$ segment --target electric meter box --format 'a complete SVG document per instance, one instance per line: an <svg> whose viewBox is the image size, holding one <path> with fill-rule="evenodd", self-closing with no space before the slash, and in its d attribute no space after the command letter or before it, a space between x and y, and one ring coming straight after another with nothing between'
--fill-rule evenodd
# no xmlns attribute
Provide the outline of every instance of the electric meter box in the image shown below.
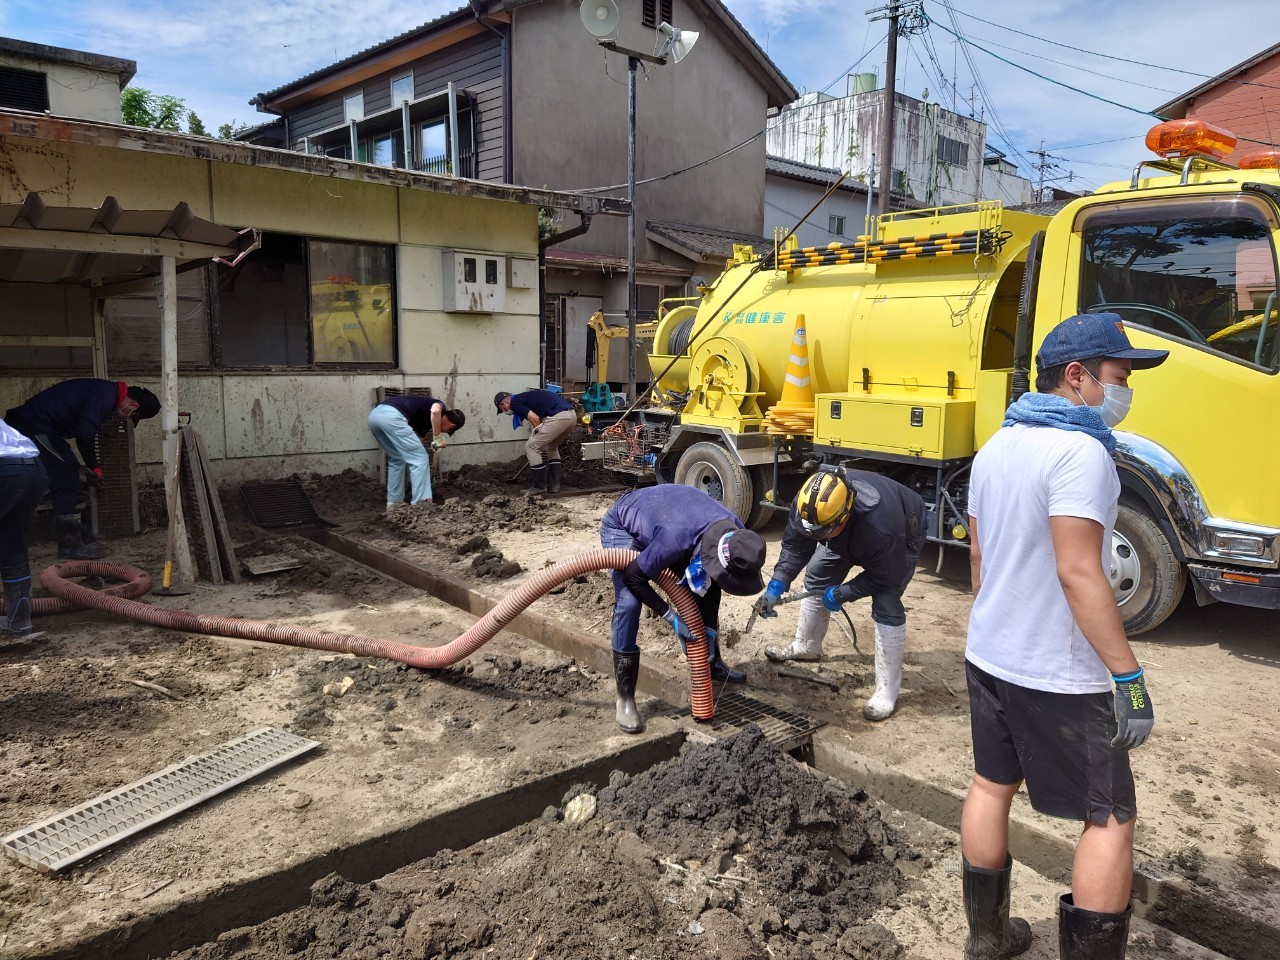
<svg viewBox="0 0 1280 960"><path fill-rule="evenodd" d="M457 251L445 251L443 257L443 310L447 312L487 314L506 310L507 271L506 258L498 255Z"/></svg>
<svg viewBox="0 0 1280 960"><path fill-rule="evenodd" d="M517 257L511 257L508 262L508 287L515 289L529 289L536 288L538 284L538 265L537 260Z"/></svg>
<svg viewBox="0 0 1280 960"><path fill-rule="evenodd" d="M819 444L903 457L942 461L973 456L974 450L974 427L975 401L942 397L901 397L855 394L823 394L816 397L814 440Z"/></svg>

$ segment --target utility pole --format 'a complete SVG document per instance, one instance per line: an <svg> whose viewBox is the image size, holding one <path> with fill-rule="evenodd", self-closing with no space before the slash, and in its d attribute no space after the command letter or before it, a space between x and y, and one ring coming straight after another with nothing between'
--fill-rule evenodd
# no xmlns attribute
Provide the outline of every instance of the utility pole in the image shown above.
<svg viewBox="0 0 1280 960"><path fill-rule="evenodd" d="M1029 155L1036 158L1035 168L1037 173L1035 198L1037 202L1044 201L1044 188L1046 184L1066 179L1071 180L1074 175L1072 171L1056 176L1046 177L1046 173L1063 170L1057 161L1062 159L1044 151L1044 140L1040 140L1040 150L1028 151Z"/></svg>
<svg viewBox="0 0 1280 960"><path fill-rule="evenodd" d="M907 34L915 32L927 24L918 0L889 0L888 5L866 11L872 22L885 19L889 21L882 123L879 150L880 155L879 176L880 192L878 206L878 215L888 214L893 182L893 148L895 113L897 43L900 32ZM905 19L905 26L899 23Z"/></svg>

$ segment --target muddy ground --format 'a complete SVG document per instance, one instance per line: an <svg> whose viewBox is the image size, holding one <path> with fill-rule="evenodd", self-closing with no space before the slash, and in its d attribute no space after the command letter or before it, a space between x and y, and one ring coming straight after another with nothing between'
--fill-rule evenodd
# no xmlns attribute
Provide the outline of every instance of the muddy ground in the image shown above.
<svg viewBox="0 0 1280 960"><path fill-rule="evenodd" d="M141 923L156 904L178 904L215 877L226 883L297 856L311 842L348 840L476 789L507 790L627 738L612 723L612 678L514 636L499 637L461 665L437 673L250 642L179 635L85 612L44 620L46 638L0 651L0 835L269 723L322 741L319 752L53 878L0 858L0 958L53 955L57 944L100 927ZM574 827L565 804L525 828L471 849L444 853L370 885L335 878L311 891L312 906L266 930L227 932L199 956L399 956L586 956L558 946L569 937L596 937L599 956L764 955L958 958L962 926L955 835L851 790L800 774L757 742L729 749L694 746L672 771L653 775L669 791L639 819L644 775L598 791L595 817ZM1276 922L1280 760L1277 631L1263 611L1183 606L1171 624L1135 644L1150 674L1159 721L1153 740L1133 757L1140 790L1140 866ZM962 655L968 600L959 559L945 558L939 575L923 567L907 593L910 633L905 687L898 716L877 726L860 719L871 667L869 610L853 607L861 651L831 631L827 661L812 670L841 689L783 676L761 656L764 643L786 640L794 611L746 635L747 601L727 599L722 620L727 660L748 670L753 688L788 700L840 729L854 750L951 790L963 791L970 763ZM616 492L530 504L521 495L517 461L445 474L434 507L384 517L382 489L356 473L305 480L319 513L360 539L500 596L533 571L597 544L597 524ZM410 588L295 537L253 528L234 488L223 497L241 556L286 552L304 562L294 571L154 602L187 609L366 633L423 645L446 643L471 619ZM883 830L875 901L838 903L822 930L804 905L818 894L798 852L786 877L769 866L805 842L818 862L846 867L833 809L854 829ZM731 765L745 755L799 792L793 809L824 810L813 827L789 833L743 789L732 802L716 790L752 775ZM591 573L534 605L592 634L605 649L611 593L606 576ZM1032 958L1056 956L1052 908L1059 886L1018 867L1015 903L1037 932ZM164 540L159 527L113 544L113 558L159 572ZM683 673L679 651L661 621L645 620L640 639L646 663ZM1199 956L1158 929L1137 923L1131 957ZM679 729L660 704L644 701L651 736ZM1016 812L1043 830L1071 839L1073 826L1037 817L1020 798ZM592 489L610 478L570 464L565 482ZM32 559L37 568L53 559L43 543ZM703 772L695 791L683 763Z"/></svg>

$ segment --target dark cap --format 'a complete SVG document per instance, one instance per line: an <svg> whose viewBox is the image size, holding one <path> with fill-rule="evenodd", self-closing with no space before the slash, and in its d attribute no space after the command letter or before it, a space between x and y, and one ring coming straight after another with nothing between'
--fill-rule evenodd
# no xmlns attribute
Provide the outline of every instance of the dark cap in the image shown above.
<svg viewBox="0 0 1280 960"><path fill-rule="evenodd" d="M1131 360L1133 369L1145 369L1158 366L1168 357L1169 351L1133 348L1128 338L1121 317L1116 313L1078 314L1057 324L1045 338L1036 357L1036 366L1041 370L1077 361L1099 358Z"/></svg>
<svg viewBox="0 0 1280 960"><path fill-rule="evenodd" d="M501 391L495 394L494 401L497 413L502 413L501 404L503 401L511 396L510 392Z"/></svg>
<svg viewBox="0 0 1280 960"><path fill-rule="evenodd" d="M705 570L724 592L745 596L760 592L764 586L760 571L765 563L765 546L758 534L741 526L733 520L725 519L713 522L702 535L698 550Z"/></svg>
<svg viewBox="0 0 1280 960"><path fill-rule="evenodd" d="M138 410L132 415L135 425L139 420L152 418L159 414L161 407L159 399L153 392L146 388L138 386L128 386L126 396L138 403Z"/></svg>

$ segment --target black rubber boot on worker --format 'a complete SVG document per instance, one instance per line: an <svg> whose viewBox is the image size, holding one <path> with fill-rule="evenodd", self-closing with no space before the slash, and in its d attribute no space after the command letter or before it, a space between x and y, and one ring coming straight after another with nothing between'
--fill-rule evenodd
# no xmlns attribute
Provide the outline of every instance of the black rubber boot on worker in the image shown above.
<svg viewBox="0 0 1280 960"><path fill-rule="evenodd" d="M1076 907L1071 894L1063 894L1059 901L1059 948L1061 960L1124 960L1132 911L1131 907L1119 914L1095 912Z"/></svg>
<svg viewBox="0 0 1280 960"><path fill-rule="evenodd" d="M548 493L558 493L561 488L562 461L558 460L548 460L546 463L546 488Z"/></svg>
<svg viewBox="0 0 1280 960"><path fill-rule="evenodd" d="M547 468L545 464L530 467L531 482L531 486L524 491L525 496L537 496L547 493Z"/></svg>
<svg viewBox="0 0 1280 960"><path fill-rule="evenodd" d="M640 717L635 701L635 695L639 670L640 655L638 651L626 653L613 651L617 695L616 700L616 723L625 732L634 734L643 731L643 722Z"/></svg>
<svg viewBox="0 0 1280 960"><path fill-rule="evenodd" d="M708 639L707 643L708 651L708 657L711 679L715 682L745 683L748 678L744 671L731 669L720 657L717 640Z"/></svg>
<svg viewBox="0 0 1280 960"><path fill-rule="evenodd" d="M1012 860L1010 856L1004 869L997 870L974 867L962 858L963 868L963 896L969 932L964 951L965 960L998 960L1023 953L1031 946L1032 936L1029 925L1023 918L1009 918Z"/></svg>
<svg viewBox="0 0 1280 960"><path fill-rule="evenodd" d="M58 557L62 560L78 559L83 560L91 560L100 559L106 556L106 551L101 548L84 544L81 534L81 521L78 514L55 517L55 532L58 548Z"/></svg>
<svg viewBox="0 0 1280 960"><path fill-rule="evenodd" d="M0 570L5 608L5 615L0 617L0 631L21 637L31 637L38 636L32 625L31 614L31 579L29 566L25 565L10 567Z"/></svg>

